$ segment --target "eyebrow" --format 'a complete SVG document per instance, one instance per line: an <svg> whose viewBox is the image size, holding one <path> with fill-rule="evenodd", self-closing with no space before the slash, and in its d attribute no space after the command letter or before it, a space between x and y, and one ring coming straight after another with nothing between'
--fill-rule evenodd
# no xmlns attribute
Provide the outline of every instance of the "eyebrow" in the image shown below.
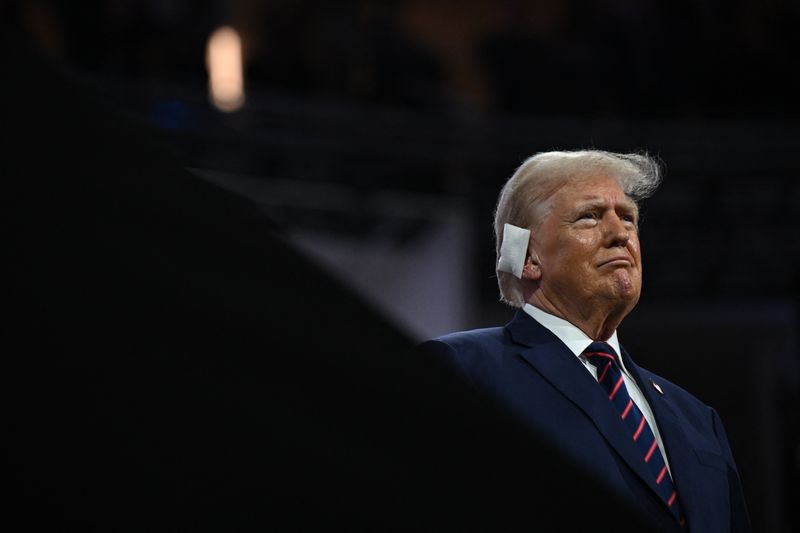
<svg viewBox="0 0 800 533"><path fill-rule="evenodd" d="M596 197L588 197L579 203L577 207L581 209L589 207L593 208L606 206L606 202L604 199ZM628 209L638 214L638 207L636 203L628 198L614 205L615 208L620 207Z"/></svg>

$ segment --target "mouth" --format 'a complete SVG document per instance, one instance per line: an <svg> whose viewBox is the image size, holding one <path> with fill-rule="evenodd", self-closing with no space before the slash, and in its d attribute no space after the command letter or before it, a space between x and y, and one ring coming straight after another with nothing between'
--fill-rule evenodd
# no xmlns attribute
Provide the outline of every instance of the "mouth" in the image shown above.
<svg viewBox="0 0 800 533"><path fill-rule="evenodd" d="M606 260L602 262L597 266L601 267L605 266L618 267L628 267L632 266L632 262L630 258L623 256L619 256Z"/></svg>

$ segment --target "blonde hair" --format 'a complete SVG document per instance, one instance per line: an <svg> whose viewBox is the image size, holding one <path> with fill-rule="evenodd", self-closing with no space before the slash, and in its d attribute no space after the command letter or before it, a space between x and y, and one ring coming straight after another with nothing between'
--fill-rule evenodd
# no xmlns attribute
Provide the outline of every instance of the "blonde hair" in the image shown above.
<svg viewBox="0 0 800 533"><path fill-rule="evenodd" d="M653 194L660 183L661 175L657 161L646 154L621 154L598 150L582 150L578 151L556 151L539 153L525 160L508 180L500 193L494 219L497 261L499 260L504 224L507 223L535 231L534 225L541 221L546 213L547 201L562 184L571 179L601 174L615 178L625 194L637 203ZM497 271L500 300L514 307L520 307L525 304L521 280L509 273Z"/></svg>

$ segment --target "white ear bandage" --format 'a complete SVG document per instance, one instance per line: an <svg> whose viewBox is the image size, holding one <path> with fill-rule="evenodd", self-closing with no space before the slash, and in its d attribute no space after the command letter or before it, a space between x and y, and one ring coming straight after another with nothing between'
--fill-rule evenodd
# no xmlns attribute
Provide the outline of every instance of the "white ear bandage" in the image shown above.
<svg viewBox="0 0 800 533"><path fill-rule="evenodd" d="M506 223L504 226L503 236L497 270L513 274L516 278L521 278L524 265L527 254L528 246L530 235L530 230L522 228Z"/></svg>

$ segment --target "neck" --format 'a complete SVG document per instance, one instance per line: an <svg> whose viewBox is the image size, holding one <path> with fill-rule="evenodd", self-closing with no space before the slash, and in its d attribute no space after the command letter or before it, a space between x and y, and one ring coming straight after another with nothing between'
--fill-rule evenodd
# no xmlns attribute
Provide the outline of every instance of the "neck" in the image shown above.
<svg viewBox="0 0 800 533"><path fill-rule="evenodd" d="M548 313L566 320L578 328L593 340L606 341L612 335L629 311L628 306L603 304L602 302L596 302L576 308L548 298L542 292L537 290L526 299L528 303Z"/></svg>

